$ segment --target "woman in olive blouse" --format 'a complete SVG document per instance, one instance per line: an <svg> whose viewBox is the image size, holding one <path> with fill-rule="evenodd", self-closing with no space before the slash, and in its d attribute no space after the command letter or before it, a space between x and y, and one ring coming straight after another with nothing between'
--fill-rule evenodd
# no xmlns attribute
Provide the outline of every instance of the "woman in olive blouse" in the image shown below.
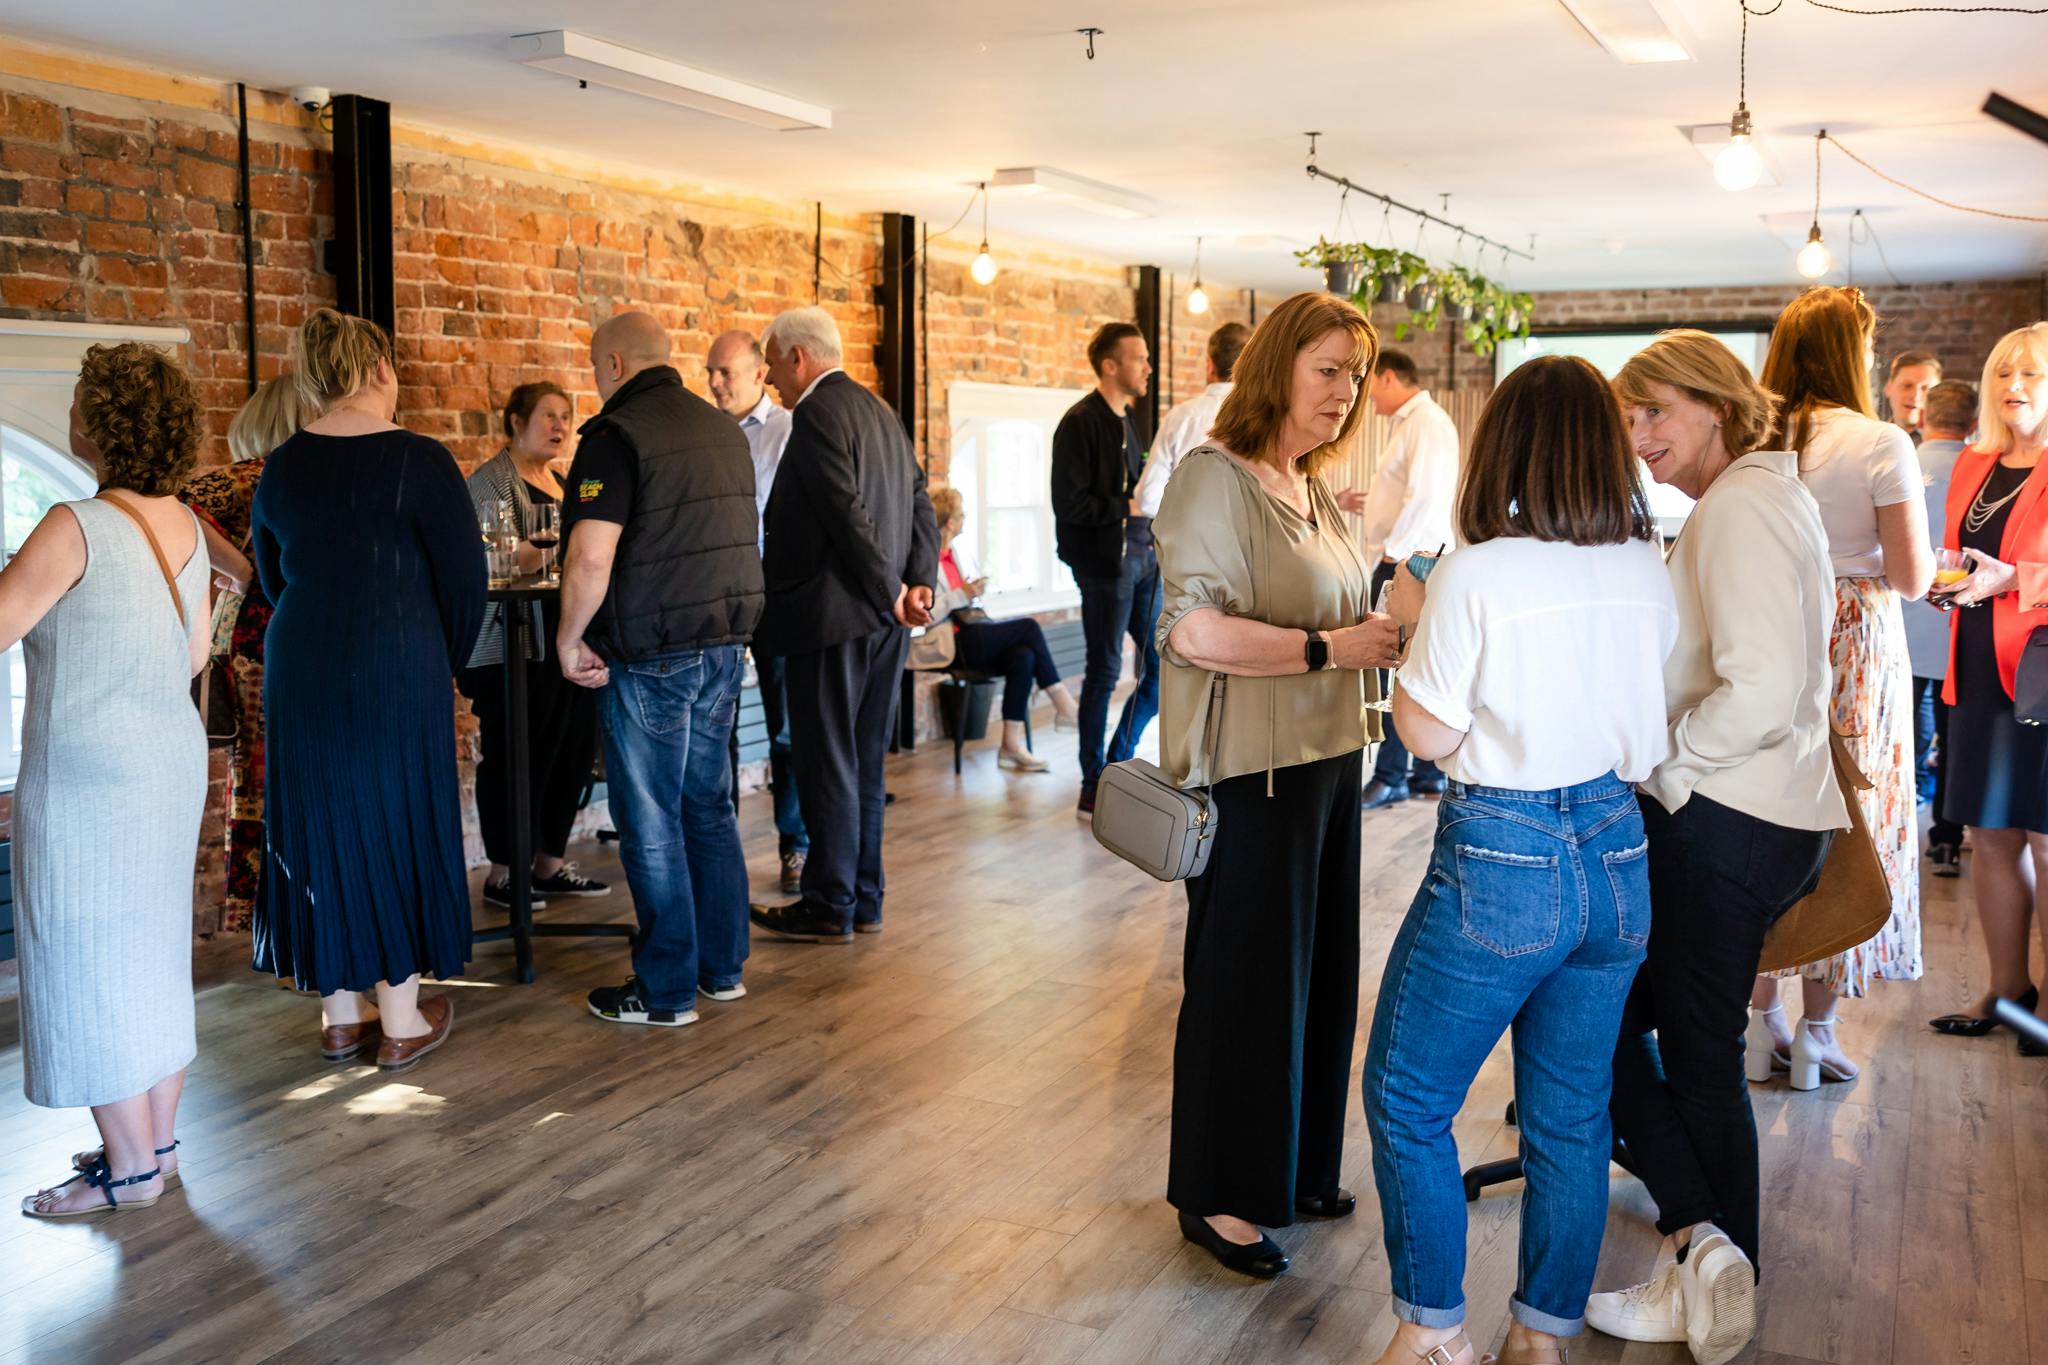
<svg viewBox="0 0 2048 1365"><path fill-rule="evenodd" d="M1259 1228L1352 1213L1357 1200L1338 1185L1357 1004L1360 828L1357 812L1364 746L1378 735L1376 669L1396 663L1401 633L1393 620L1367 611L1368 572L1320 471L1358 424L1360 387L1377 353L1378 335L1358 308L1329 295L1302 293L1281 304L1252 334L1209 440L1177 466L1154 525L1165 596L1160 620L1162 759L1171 777L1184 786L1214 783L1215 842L1204 874L1189 880L1184 996L1175 1048L1169 1201L1179 1210L1182 1234L1232 1269L1266 1279L1285 1271L1289 1259ZM1225 677L1213 772L1205 760L1209 689L1217 673Z"/></svg>

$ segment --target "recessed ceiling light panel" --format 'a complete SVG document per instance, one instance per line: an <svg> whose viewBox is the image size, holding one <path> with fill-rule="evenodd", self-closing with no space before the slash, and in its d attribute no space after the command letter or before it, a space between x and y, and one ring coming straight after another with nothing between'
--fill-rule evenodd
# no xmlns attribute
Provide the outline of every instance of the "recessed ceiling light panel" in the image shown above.
<svg viewBox="0 0 2048 1365"><path fill-rule="evenodd" d="M582 81L781 131L832 128L831 110L664 58L572 31L557 30L515 36L507 41L508 54L520 62Z"/></svg>
<svg viewBox="0 0 2048 1365"><path fill-rule="evenodd" d="M1146 196L1049 167L1038 166L1000 169L989 182L990 191L1034 196L1072 202L1079 206L1107 216L1128 219L1152 217L1157 211L1157 203Z"/></svg>
<svg viewBox="0 0 2048 1365"><path fill-rule="evenodd" d="M1655 0L1558 0L1561 5L1600 46L1624 64L1642 64L1692 61L1692 52Z"/></svg>

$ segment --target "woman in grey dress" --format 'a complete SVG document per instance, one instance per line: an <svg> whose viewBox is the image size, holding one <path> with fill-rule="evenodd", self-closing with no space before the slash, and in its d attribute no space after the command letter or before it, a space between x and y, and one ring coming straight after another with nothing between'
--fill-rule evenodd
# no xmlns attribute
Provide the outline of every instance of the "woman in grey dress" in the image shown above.
<svg viewBox="0 0 2048 1365"><path fill-rule="evenodd" d="M133 342L87 351L72 409L71 449L100 476L98 497L53 507L0 576L0 648L24 643L28 688L14 810L15 881L26 1096L48 1107L90 1106L103 1146L78 1156L72 1178L22 1201L25 1215L54 1218L149 1206L175 1174L175 1112L186 1068L196 1052L191 977L192 877L207 776L206 741L188 686L206 658L208 562L196 517L173 496L193 468L205 427L198 395L174 360Z"/></svg>

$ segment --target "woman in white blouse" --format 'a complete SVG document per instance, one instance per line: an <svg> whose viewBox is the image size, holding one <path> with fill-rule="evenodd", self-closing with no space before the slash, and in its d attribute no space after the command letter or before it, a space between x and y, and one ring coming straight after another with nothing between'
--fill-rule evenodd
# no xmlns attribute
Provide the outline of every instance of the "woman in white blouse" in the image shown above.
<svg viewBox="0 0 2048 1365"><path fill-rule="evenodd" d="M1875 419L1870 388L1876 313L1855 288L1815 287L1786 307L1776 325L1760 382L1782 402L1773 444L1799 455L1800 477L1820 507L1835 578L1836 608L1830 648L1834 675L1831 703L1835 727L1848 735L1856 764L1874 785L1859 798L1892 892L1892 913L1883 929L1866 943L1801 969L1805 1024L1795 1038L1784 1018L1776 979L1759 979L1751 1004L1759 1013L1750 1034L1752 1079L1768 1079L1770 1067L1790 1068L1793 1087L1813 1090L1821 1080L1847 1081L1859 1074L1835 1037L1835 997L1862 998L1873 980L1917 980L1922 968L1910 657L1901 602L1924 596L1934 571L1924 508L1925 479L1909 437L1900 427Z"/></svg>
<svg viewBox="0 0 2048 1365"><path fill-rule="evenodd" d="M1644 826L1633 785L1649 776L1665 751L1662 669L1677 632L1677 614L1619 408L1600 372L1580 358L1541 357L1513 372L1494 394L1476 428L1456 506L1460 548L1430 573L1425 595L1407 568L1397 571L1394 616L1418 625L1394 698L1394 719L1411 752L1439 764L1448 779L1429 868L1388 957L1373 1021L1363 1084L1399 1329L1379 1365L1471 1365L1463 1288L1467 1212L1451 1125L1480 1066L1511 1028L1520 1131L1528 1157L1520 1268L1501 1365L1560 1365L1565 1339L1580 1332L1607 1216L1611 1046L1651 928Z"/></svg>
<svg viewBox="0 0 2048 1365"><path fill-rule="evenodd" d="M1832 835L1848 819L1830 757L1828 645L1836 594L1820 508L1799 478L1791 452L1751 450L1772 425L1776 402L1719 339L1690 330L1667 332L1625 364L1615 381L1638 453L1655 479L1698 500L1671 554L1670 573L1679 615L1678 643L1663 671L1671 750L1643 787L1654 929L1624 1015L1614 1059L1613 1124L1656 1203L1665 1243L1648 1283L1592 1296L1586 1317L1597 1330L1633 1341L1688 1341L1696 1360L1711 1365L1737 1354L1752 1335L1760 1194L1756 1137L1743 1066L1748 1000L1769 927L1816 884Z"/></svg>

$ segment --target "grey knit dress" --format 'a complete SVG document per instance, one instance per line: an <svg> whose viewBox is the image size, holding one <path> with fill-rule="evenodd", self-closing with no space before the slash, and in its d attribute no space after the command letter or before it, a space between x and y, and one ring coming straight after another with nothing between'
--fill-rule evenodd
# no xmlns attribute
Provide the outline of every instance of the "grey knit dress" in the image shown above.
<svg viewBox="0 0 2048 1365"><path fill-rule="evenodd" d="M117 507L93 500L67 503L88 544L86 572L25 637L27 693L14 812L14 867L26 1097L48 1107L96 1106L136 1095L190 1063L196 1051L191 973L193 873L208 774L205 733L190 696L189 642L154 556L140 530ZM205 612L210 568L195 522L195 550L177 575L188 621Z"/></svg>

